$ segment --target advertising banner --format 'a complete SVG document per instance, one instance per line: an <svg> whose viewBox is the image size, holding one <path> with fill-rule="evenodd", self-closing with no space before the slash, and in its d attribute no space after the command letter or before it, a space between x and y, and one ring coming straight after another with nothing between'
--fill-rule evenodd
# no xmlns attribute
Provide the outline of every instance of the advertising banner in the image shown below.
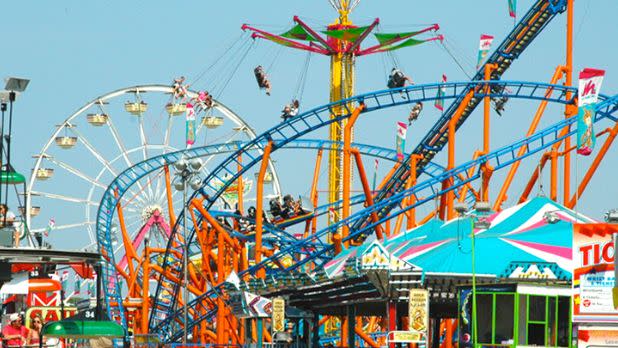
<svg viewBox="0 0 618 348"><path fill-rule="evenodd" d="M490 35L482 34L480 38L479 49L476 69L478 70L481 66L484 59L487 55L491 47L494 37Z"/></svg>
<svg viewBox="0 0 618 348"><path fill-rule="evenodd" d="M596 144L596 135L593 126L595 115L595 109L603 79L605 72L604 70L586 68L579 73L578 100L577 133L577 153L586 156L591 154Z"/></svg>
<svg viewBox="0 0 618 348"><path fill-rule="evenodd" d="M614 327L588 327L584 326L579 328L578 335L578 341L577 348L589 348L610 347L614 347L618 346L618 328Z"/></svg>
<svg viewBox="0 0 618 348"><path fill-rule="evenodd" d="M418 337L418 342L426 342L427 340L429 316L429 292L425 289L410 289L408 313L409 317L409 331L417 337Z"/></svg>
<svg viewBox="0 0 618 348"><path fill-rule="evenodd" d="M575 226L573 240L573 260L574 264L573 283L573 322L618 322L618 310L614 308L612 292L615 283L614 268L614 247L611 233L605 233L604 224L581 224Z"/></svg>
<svg viewBox="0 0 618 348"><path fill-rule="evenodd" d="M282 298L274 298L272 301L272 306L273 310L272 315L272 329L273 333L280 332L285 332L285 300Z"/></svg>

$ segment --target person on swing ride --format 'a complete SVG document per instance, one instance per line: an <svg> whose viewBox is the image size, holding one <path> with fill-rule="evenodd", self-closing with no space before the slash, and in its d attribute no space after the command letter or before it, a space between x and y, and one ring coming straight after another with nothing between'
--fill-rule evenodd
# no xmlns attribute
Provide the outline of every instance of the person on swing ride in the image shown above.
<svg viewBox="0 0 618 348"><path fill-rule="evenodd" d="M299 109L299 101L295 99L290 103L291 104L286 105L282 111L283 114L281 116L284 122L291 118L295 117L298 113Z"/></svg>
<svg viewBox="0 0 618 348"><path fill-rule="evenodd" d="M186 77L182 76L178 78L175 78L172 84L173 92L174 97L178 99L184 99L186 95L189 85L183 85L185 81L185 78Z"/></svg>
<svg viewBox="0 0 618 348"><path fill-rule="evenodd" d="M262 66L258 65L254 70L254 72L258 85L260 89L265 89L266 91L266 95L270 96L271 88L271 87L270 83Z"/></svg>
<svg viewBox="0 0 618 348"><path fill-rule="evenodd" d="M206 91L200 91L195 99L195 103L201 110L205 110L212 107L213 105L212 95L211 95Z"/></svg>
<svg viewBox="0 0 618 348"><path fill-rule="evenodd" d="M391 89L394 88L400 88L405 86L406 85L406 81L410 83L410 84L414 84L413 83L412 79L408 76L407 76L400 70L396 68L392 68L391 72L388 79L387 86L387 87Z"/></svg>
<svg viewBox="0 0 618 348"><path fill-rule="evenodd" d="M423 108L423 106L422 102L417 102L412 108L408 117L408 125L411 125L413 121L416 121L420 115L421 112Z"/></svg>

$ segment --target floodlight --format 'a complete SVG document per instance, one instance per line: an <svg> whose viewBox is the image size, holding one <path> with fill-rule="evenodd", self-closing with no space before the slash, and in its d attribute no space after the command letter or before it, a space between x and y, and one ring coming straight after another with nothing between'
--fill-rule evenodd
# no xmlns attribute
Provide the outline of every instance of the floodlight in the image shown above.
<svg viewBox="0 0 618 348"><path fill-rule="evenodd" d="M195 170L195 171L199 171L201 168L203 164L202 160L199 158L194 158L190 160L190 164L191 168Z"/></svg>
<svg viewBox="0 0 618 348"><path fill-rule="evenodd" d="M454 209L457 213L461 215L466 213L468 211L468 207L466 203L462 202L455 202L454 207Z"/></svg>
<svg viewBox="0 0 618 348"><path fill-rule="evenodd" d="M183 171L187 168L188 164L186 159L184 157L174 163L174 167L179 171Z"/></svg>
<svg viewBox="0 0 618 348"><path fill-rule="evenodd" d="M488 213L492 210L491 209L489 202L483 201L477 201L475 205L475 210L480 213Z"/></svg>
<svg viewBox="0 0 618 348"><path fill-rule="evenodd" d="M6 83L5 88L7 91L18 92L24 92L30 81L30 80L26 79L11 77L10 77L6 79Z"/></svg>
<svg viewBox="0 0 618 348"><path fill-rule="evenodd" d="M174 183L174 186L177 191L184 191L184 182L181 181L179 182Z"/></svg>
<svg viewBox="0 0 618 348"><path fill-rule="evenodd" d="M189 183L191 187L193 190L197 190L201 188L201 181L199 177L193 177L195 178L191 179L190 183Z"/></svg>

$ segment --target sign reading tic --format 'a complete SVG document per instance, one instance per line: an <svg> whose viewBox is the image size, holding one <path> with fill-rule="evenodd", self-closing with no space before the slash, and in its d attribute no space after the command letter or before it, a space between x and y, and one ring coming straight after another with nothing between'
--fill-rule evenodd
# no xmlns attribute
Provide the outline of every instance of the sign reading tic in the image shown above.
<svg viewBox="0 0 618 348"><path fill-rule="evenodd" d="M575 224L573 239L573 261L574 265L573 280L573 322L618 322L618 311L615 307L612 295L612 290L615 285L616 279L614 272L614 243L612 239L612 234L617 232L618 228L609 224L596 223L592 224Z"/></svg>

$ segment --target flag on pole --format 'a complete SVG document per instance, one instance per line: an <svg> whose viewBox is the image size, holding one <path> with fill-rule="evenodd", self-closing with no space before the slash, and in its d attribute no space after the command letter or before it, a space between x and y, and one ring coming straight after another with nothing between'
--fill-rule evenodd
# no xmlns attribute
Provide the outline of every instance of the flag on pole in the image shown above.
<svg viewBox="0 0 618 348"><path fill-rule="evenodd" d="M396 146L397 153L397 157L398 161L403 161L404 157L405 147L405 142L407 130L407 126L405 123L401 122L397 122Z"/></svg>
<svg viewBox="0 0 618 348"><path fill-rule="evenodd" d="M446 87L442 86L438 88L436 99L434 105L438 110L443 111L444 111L444 97L446 89ZM446 83L447 81L447 76L443 74L442 77L442 83Z"/></svg>
<svg viewBox="0 0 618 348"><path fill-rule="evenodd" d="M54 218L50 218L47 226L44 231L44 236L47 237L48 237L50 233L55 227L55 220Z"/></svg>
<svg viewBox="0 0 618 348"><path fill-rule="evenodd" d="M376 187L377 174L378 166L379 162L377 158L375 159L374 160L374 170L372 186L372 191L375 191Z"/></svg>
<svg viewBox="0 0 618 348"><path fill-rule="evenodd" d="M93 276L92 279L88 280L88 284L87 293L89 297L94 296L95 294L95 289L97 277L96 273L93 272Z"/></svg>
<svg viewBox="0 0 618 348"><path fill-rule="evenodd" d="M510 17L515 18L516 18L516 14L517 0L508 0L509 14Z"/></svg>
<svg viewBox="0 0 618 348"><path fill-rule="evenodd" d="M196 130L195 119L195 112L192 104L187 102L186 107L186 149L191 148L195 141L196 133L195 135Z"/></svg>
<svg viewBox="0 0 618 348"><path fill-rule="evenodd" d="M595 115L595 110L604 76L605 72L604 70L585 68L579 75L578 98L577 133L577 153L586 156L591 154L596 143L596 137L593 126Z"/></svg>
<svg viewBox="0 0 618 348"><path fill-rule="evenodd" d="M68 284L68 280L69 276L68 271L63 271L61 278L61 284L62 288L65 293L67 292Z"/></svg>
<svg viewBox="0 0 618 348"><path fill-rule="evenodd" d="M79 275L77 274L75 274L74 287L74 294L80 294L81 283L81 279Z"/></svg>
<svg viewBox="0 0 618 348"><path fill-rule="evenodd" d="M489 51L494 38L494 37L490 35L482 34L480 38L479 51L478 56L477 65L476 69L478 70L481 66L481 64L483 60L487 55Z"/></svg>

